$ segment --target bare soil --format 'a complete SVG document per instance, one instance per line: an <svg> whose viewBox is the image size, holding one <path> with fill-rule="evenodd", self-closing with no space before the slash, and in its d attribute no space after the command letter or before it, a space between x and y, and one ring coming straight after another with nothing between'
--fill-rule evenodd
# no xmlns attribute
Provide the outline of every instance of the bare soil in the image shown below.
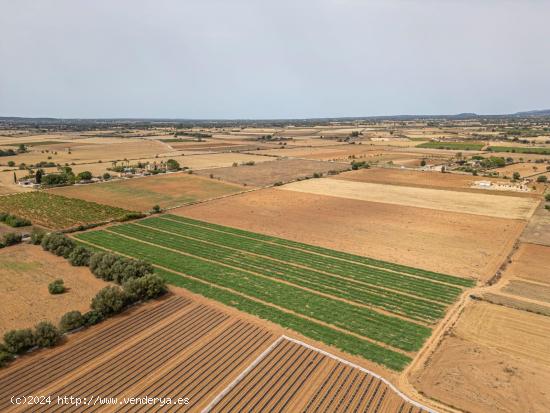
<svg viewBox="0 0 550 413"><path fill-rule="evenodd" d="M173 213L207 221L358 254L440 272L485 280L493 276L496 270L502 263L525 224L520 221L441 211L372 202L274 189L266 189L198 205L175 209Z"/></svg>
<svg viewBox="0 0 550 413"><path fill-rule="evenodd" d="M62 315L71 310L88 311L91 299L99 290L108 284L94 277L87 267L73 267L63 258L57 257L50 253L43 251L41 247L26 244L7 247L0 250L0 302L2 302L2 311L0 311L0 337L7 330L18 328L30 328L40 321L47 320L56 324ZM48 284L58 278L62 278L68 291L58 295L51 295L48 291Z"/></svg>
<svg viewBox="0 0 550 413"><path fill-rule="evenodd" d="M204 169L196 173L207 177L211 174L216 178L226 181L256 187L261 187L274 184L278 182L287 182L299 178L310 177L315 173L321 173L325 174L330 170L339 171L344 170L350 167L346 164L308 160L289 159L287 160L278 160L252 165L240 165L236 167L232 167L212 169Z"/></svg>
<svg viewBox="0 0 550 413"><path fill-rule="evenodd" d="M367 201L440 210L502 218L527 220L531 216L538 204L538 200L531 198L507 197L495 195L467 193L447 190L409 187L334 179L315 179L311 180L291 183L280 188L281 189L314 194L332 196Z"/></svg>
<svg viewBox="0 0 550 413"><path fill-rule="evenodd" d="M445 338L423 369L413 375L413 382L417 388L428 396L464 410L474 412L516 412L520 411L545 412L550 408L550 394L547 390L550 385L550 349L547 344L547 332L550 327L550 318L545 316L482 302L470 302L450 335Z"/></svg>
<svg viewBox="0 0 550 413"><path fill-rule="evenodd" d="M550 275L549 271L550 265L550 247L535 244L525 243L521 243L517 251L512 258L512 263L506 268L506 278L513 278L515 277L537 282L544 283L550 285Z"/></svg>

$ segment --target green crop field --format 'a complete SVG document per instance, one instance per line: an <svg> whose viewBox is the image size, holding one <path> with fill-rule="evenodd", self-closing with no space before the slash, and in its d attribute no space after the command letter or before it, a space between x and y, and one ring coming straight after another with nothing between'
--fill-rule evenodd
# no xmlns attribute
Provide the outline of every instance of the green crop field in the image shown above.
<svg viewBox="0 0 550 413"><path fill-rule="evenodd" d="M456 150L481 150L485 146L483 143L471 142L443 142L429 141L431 142L426 142L415 146L421 148L439 149Z"/></svg>
<svg viewBox="0 0 550 413"><path fill-rule="evenodd" d="M53 229L62 229L80 225L85 225L123 218L130 212L123 209L56 195L40 191L36 191L3 196L0 196L0 212L7 212L31 220L34 224L38 224Z"/></svg>
<svg viewBox="0 0 550 413"><path fill-rule="evenodd" d="M471 280L413 268L309 245L171 215L144 219L137 223L114 226L106 230L83 233L75 236L80 241L121 254L146 260L156 266L159 273L172 283L292 329L300 333L397 370L402 369L410 360L409 353L418 351L431 333L431 326L444 315L447 308L463 292L463 288L474 284Z"/></svg>
<svg viewBox="0 0 550 413"><path fill-rule="evenodd" d="M491 146L487 148L487 151L494 152L503 152L516 153L537 154L550 155L550 148L538 147L518 147L496 146Z"/></svg>

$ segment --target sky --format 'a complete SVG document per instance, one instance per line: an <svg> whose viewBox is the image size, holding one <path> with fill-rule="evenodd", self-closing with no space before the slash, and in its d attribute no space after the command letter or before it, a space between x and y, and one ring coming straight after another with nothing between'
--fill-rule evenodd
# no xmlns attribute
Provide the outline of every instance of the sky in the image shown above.
<svg viewBox="0 0 550 413"><path fill-rule="evenodd" d="M131 117L136 118L240 119L295 118L416 114L452 114L466 112L493 114L550 108L550 1L540 0L291 0L146 0L0 0L0 116L87 118Z"/></svg>

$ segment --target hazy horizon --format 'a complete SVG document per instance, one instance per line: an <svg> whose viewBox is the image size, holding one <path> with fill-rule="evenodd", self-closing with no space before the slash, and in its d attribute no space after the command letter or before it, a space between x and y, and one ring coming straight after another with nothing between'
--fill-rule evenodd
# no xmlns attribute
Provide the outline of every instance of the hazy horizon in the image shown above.
<svg viewBox="0 0 550 413"><path fill-rule="evenodd" d="M218 0L188 1L71 1L67 0L0 2L0 57L0 116L72 118L287 119L408 115L448 115L473 112L482 115L503 114L550 108L550 55L546 53L550 27L546 22L550 3L536 0L521 2L488 0L476 1L395 0L387 1L331 0L268 3L243 0L226 3Z"/></svg>

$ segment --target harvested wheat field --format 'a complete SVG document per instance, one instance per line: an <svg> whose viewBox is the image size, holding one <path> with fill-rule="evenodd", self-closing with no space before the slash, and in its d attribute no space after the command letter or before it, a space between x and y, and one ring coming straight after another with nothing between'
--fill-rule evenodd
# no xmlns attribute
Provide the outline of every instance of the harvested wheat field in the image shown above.
<svg viewBox="0 0 550 413"><path fill-rule="evenodd" d="M426 209L380 203L276 189L266 189L216 201L177 209L172 213L211 222L357 254L439 272L483 279L490 278L501 264L525 225L521 221L434 210L427 214Z"/></svg>
<svg viewBox="0 0 550 413"><path fill-rule="evenodd" d="M547 412L550 408L550 348L548 344L548 331L550 331L550 319L545 316L508 308L503 306L480 302L470 302L466 308L464 313L451 334L446 336L422 370L414 373L412 378L416 388L429 397L464 410L474 412Z"/></svg>
<svg viewBox="0 0 550 413"><path fill-rule="evenodd" d="M369 168L346 172L338 175L337 179L371 183L394 185L425 188L442 189L480 193L486 193L486 191L471 187L474 182L483 179L471 175L448 173L442 174L441 172L429 171L419 171L391 168ZM502 194L512 196L529 196L529 194L506 191L491 191L490 193L495 195ZM506 180L490 178L492 182L498 182L509 183Z"/></svg>
<svg viewBox="0 0 550 413"><path fill-rule="evenodd" d="M517 163L493 170L497 172L502 176L507 176L511 178L514 172L519 172L521 177L527 177L531 175L537 174L545 171L545 164L540 164L528 162L523 163Z"/></svg>
<svg viewBox="0 0 550 413"><path fill-rule="evenodd" d="M315 179L306 181L296 182L286 185L282 189L292 191L382 203L432 209L436 210L503 218L525 220L529 219L538 204L538 200L530 198L508 197L497 195L469 193L445 190L399 186L335 179Z"/></svg>
<svg viewBox="0 0 550 413"><path fill-rule="evenodd" d="M58 188L48 191L56 194L71 198L76 198L108 205L143 211L149 211L154 205L158 205L162 208L168 208L180 205L240 192L247 189L239 185L221 182L207 178L185 173L175 173L171 174L129 179L90 185L78 185Z"/></svg>
<svg viewBox="0 0 550 413"><path fill-rule="evenodd" d="M0 300L3 304L0 313L0 336L9 329L22 328L30 328L40 321L46 320L57 323L62 315L71 310L87 311L92 297L103 287L108 284L93 276L87 267L73 267L64 259L44 251L39 246L25 245L18 245L0 249L0 282L2 286L0 290ZM51 295L48 291L48 284L58 278L62 278L68 291L58 295Z"/></svg>
<svg viewBox="0 0 550 413"><path fill-rule="evenodd" d="M539 207L534 214L521 237L522 242L538 244L546 246L550 246L550 211L544 208L544 204L542 201Z"/></svg>
<svg viewBox="0 0 550 413"><path fill-rule="evenodd" d="M404 399L386 382L366 371L302 343L282 336L251 367L247 374L241 376L223 392L217 396L205 411L210 412L227 412L244 411L261 412L265 411L278 412L349 412L353 411L370 412L428 412L422 406Z"/></svg>
<svg viewBox="0 0 550 413"><path fill-rule="evenodd" d="M525 243L521 243L517 251L512 258L512 262L507 268L505 273L507 278L515 277L546 284L550 284L550 275L549 271L550 265L550 247L535 244Z"/></svg>
<svg viewBox="0 0 550 413"><path fill-rule="evenodd" d="M550 286L542 285L538 283L534 283L517 280L512 280L501 290L508 294L542 302L550 304Z"/></svg>
<svg viewBox="0 0 550 413"><path fill-rule="evenodd" d="M284 159L252 165L243 165L236 167L232 167L213 169L207 169L196 172L201 175L208 176L211 174L216 178L226 181L251 186L260 187L274 184L278 182L287 182L299 178L310 177L315 173L325 174L331 171L341 171L349 168L348 164L308 160L288 159Z"/></svg>

